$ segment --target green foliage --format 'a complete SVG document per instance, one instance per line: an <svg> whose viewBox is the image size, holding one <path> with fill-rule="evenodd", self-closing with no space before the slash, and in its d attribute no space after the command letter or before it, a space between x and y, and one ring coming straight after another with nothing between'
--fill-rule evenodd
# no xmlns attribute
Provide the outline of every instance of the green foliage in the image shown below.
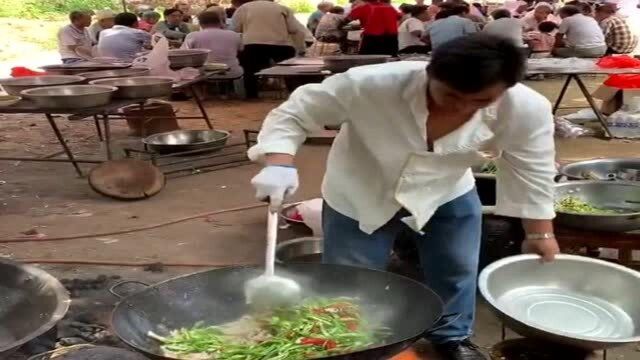
<svg viewBox="0 0 640 360"><path fill-rule="evenodd" d="M65 15L75 10L97 10L107 8L119 9L117 0L0 0L0 17L44 18L51 18L63 14Z"/></svg>
<svg viewBox="0 0 640 360"><path fill-rule="evenodd" d="M313 12L317 9L316 8L310 1L306 0L281 0L281 4L286 6L293 10L296 13L309 13Z"/></svg>

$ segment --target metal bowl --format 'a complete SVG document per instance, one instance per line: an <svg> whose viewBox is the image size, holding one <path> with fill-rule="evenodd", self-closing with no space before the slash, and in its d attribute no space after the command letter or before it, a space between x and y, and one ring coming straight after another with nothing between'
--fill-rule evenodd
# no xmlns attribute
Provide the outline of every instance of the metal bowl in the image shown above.
<svg viewBox="0 0 640 360"><path fill-rule="evenodd" d="M146 76L142 76L140 77L132 77L114 78L94 80L89 82L90 84L99 85L104 85L117 87L118 89L113 97L131 99L170 96L174 79L170 77Z"/></svg>
<svg viewBox="0 0 640 360"><path fill-rule="evenodd" d="M30 100L40 107L44 108L59 109L70 109L94 107L108 104L111 100L113 94L117 89L116 87L101 85L62 85L64 86L41 87L22 91L20 95Z"/></svg>
<svg viewBox="0 0 640 360"><path fill-rule="evenodd" d="M588 180L618 180L620 179L635 180L630 178L626 178L626 176L633 177L635 174L635 179L640 182L640 158L603 158L576 162L564 165L560 169L560 173L571 180L581 179Z"/></svg>
<svg viewBox="0 0 640 360"><path fill-rule="evenodd" d="M14 350L29 341L49 331L66 313L70 304L70 300L67 291L57 279L37 267L22 264L7 260L0 259L0 309L0 359L5 359Z"/></svg>
<svg viewBox="0 0 640 360"><path fill-rule="evenodd" d="M586 181L573 181L557 184L555 191L556 201L570 195L599 208L610 209L617 209L625 212L618 214L589 215L561 212L557 212L556 221L559 224L580 229L606 231L622 232L640 229L640 185L632 182Z"/></svg>
<svg viewBox="0 0 640 360"><path fill-rule="evenodd" d="M389 55L336 55L334 56L327 56L323 57L325 68L335 73L338 72L344 72L353 67L387 62L390 57Z"/></svg>
<svg viewBox="0 0 640 360"><path fill-rule="evenodd" d="M77 84L84 82L86 80L84 77L72 75L45 75L41 76L34 76L14 78L10 78L0 79L0 84L5 91L10 95L19 96L23 90L41 87Z"/></svg>
<svg viewBox="0 0 640 360"><path fill-rule="evenodd" d="M319 263L322 261L323 245L323 239L319 237L302 237L279 243L276 248L276 261L280 263L303 262L308 262Z"/></svg>
<svg viewBox="0 0 640 360"><path fill-rule="evenodd" d="M482 271L479 278L479 290L492 309L504 322L508 327L525 337L538 338L590 350L603 349L640 341L640 273L619 265L604 261L578 256L565 254L556 256L556 261L542 264L538 255L521 255L505 258L491 264Z"/></svg>
<svg viewBox="0 0 640 360"><path fill-rule="evenodd" d="M231 133L226 131L218 130L177 130L170 132L155 134L143 139L143 143L147 145L152 150L161 154L166 154L190 151L201 150L215 151L220 149L225 146Z"/></svg>
<svg viewBox="0 0 640 360"><path fill-rule="evenodd" d="M138 76L148 76L150 73L150 69L146 68L129 68L127 69L106 70L100 71L96 71L81 73L78 75L90 80L104 79L111 78L127 77Z"/></svg>
<svg viewBox="0 0 640 360"><path fill-rule="evenodd" d="M206 49L175 49L173 50L169 50L169 56L170 66L173 68L196 67L200 67L204 65L208 58L210 50Z"/></svg>

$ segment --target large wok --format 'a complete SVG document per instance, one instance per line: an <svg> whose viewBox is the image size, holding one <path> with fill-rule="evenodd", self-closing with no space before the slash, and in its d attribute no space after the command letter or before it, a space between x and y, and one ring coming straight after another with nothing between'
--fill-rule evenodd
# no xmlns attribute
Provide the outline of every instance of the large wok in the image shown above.
<svg viewBox="0 0 640 360"><path fill-rule="evenodd" d="M17 263L0 258L0 360L27 342L49 331L64 316L68 309L70 301L66 290L55 278L44 271L36 267Z"/></svg>
<svg viewBox="0 0 640 360"><path fill-rule="evenodd" d="M306 296L334 297L347 296L359 298L368 321L390 328L392 334L379 346L348 354L327 357L323 359L361 360L377 360L388 359L413 343L441 319L443 308L442 300L431 290L422 284L393 273L339 265L313 264L290 264L277 269L299 282ZM236 320L248 312L243 289L246 281L262 274L262 267L234 267L206 271L172 279L147 288L123 299L116 307L112 315L112 325L115 332L125 343L142 352L153 356L162 357L161 344L147 336L149 330L165 337L170 330L185 327L191 327L199 321L209 325L222 324Z"/></svg>

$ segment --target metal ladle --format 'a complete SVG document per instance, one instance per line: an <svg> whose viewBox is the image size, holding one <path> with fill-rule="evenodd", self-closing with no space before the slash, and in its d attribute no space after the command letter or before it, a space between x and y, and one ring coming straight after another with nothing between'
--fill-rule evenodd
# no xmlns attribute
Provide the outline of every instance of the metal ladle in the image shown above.
<svg viewBox="0 0 640 360"><path fill-rule="evenodd" d="M247 281L245 285L245 295L248 304L257 309L266 309L284 306L293 305L301 300L301 288L298 283L291 279L278 276L275 275L275 260L278 226L278 211L270 206L268 210L267 229L267 243L265 269L265 273L258 277Z"/></svg>

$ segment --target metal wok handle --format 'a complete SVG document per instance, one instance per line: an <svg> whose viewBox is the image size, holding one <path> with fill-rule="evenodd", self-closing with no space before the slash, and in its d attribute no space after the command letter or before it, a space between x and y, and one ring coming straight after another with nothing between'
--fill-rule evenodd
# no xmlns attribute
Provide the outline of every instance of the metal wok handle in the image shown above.
<svg viewBox="0 0 640 360"><path fill-rule="evenodd" d="M116 284L110 287L108 291L115 296L120 299L122 299L126 297L127 296L117 292L117 289L125 285L131 284L135 284L144 286L146 288L150 286L150 285L140 281L135 281L131 280L133 281L123 281Z"/></svg>
<svg viewBox="0 0 640 360"><path fill-rule="evenodd" d="M441 323L441 324L429 329L424 333L427 334L431 334L436 331L441 329L452 324L461 318L461 314L457 313L451 313L453 314L448 314L442 315L438 321L435 323ZM446 320L447 318L451 318L450 320Z"/></svg>

